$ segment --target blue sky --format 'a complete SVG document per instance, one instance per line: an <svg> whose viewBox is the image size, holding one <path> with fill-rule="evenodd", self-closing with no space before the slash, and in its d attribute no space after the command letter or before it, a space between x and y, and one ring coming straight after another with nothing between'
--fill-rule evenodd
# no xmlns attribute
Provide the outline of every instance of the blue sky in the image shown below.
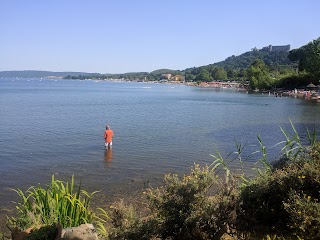
<svg viewBox="0 0 320 240"><path fill-rule="evenodd" d="M118 73L146 71L147 72L163 68L182 70L186 68L202 66L221 61L232 55L239 55L255 47L260 48L269 45L282 45L291 44L291 48L298 48L319 37L320 37L320 1L316 0L276 0L263 1L235 0L128 0L57 0L53 1L33 0L0 0L0 71L15 70L81 71L85 72Z"/></svg>

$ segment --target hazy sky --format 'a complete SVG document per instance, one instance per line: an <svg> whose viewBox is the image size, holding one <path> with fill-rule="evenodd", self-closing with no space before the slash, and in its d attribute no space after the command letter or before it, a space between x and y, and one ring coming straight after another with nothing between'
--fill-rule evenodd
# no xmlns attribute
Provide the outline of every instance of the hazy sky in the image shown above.
<svg viewBox="0 0 320 240"><path fill-rule="evenodd" d="M81 71L86 72L113 73L119 73L145 71L149 72L157 69L166 68L180 70L190 67L196 67L221 61L232 55L239 55L255 47L261 48L268 45L282 45L291 44L291 48L298 48L319 37L320 37L320 0L270 0L266 1L252 0L127 0L56 0L52 1L38 0L0 0L0 71L15 70Z"/></svg>

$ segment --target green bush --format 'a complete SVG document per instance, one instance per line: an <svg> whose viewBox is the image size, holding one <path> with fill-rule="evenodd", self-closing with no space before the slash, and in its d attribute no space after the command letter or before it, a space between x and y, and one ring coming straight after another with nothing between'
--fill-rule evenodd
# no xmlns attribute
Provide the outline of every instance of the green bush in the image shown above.
<svg viewBox="0 0 320 240"><path fill-rule="evenodd" d="M214 171L207 166L203 167L196 165L191 169L189 174L180 178L174 174L166 174L163 186L155 189L151 188L147 189L145 193L146 196L147 216L141 217L136 211L133 206L126 206L123 202L119 202L111 206L109 215L111 219L109 229L110 239L151 239L155 238L168 239L211 239L219 237L226 233L231 233L234 229L237 217L236 212L236 207L238 204L238 182L231 177L227 183L215 176Z"/></svg>
<svg viewBox="0 0 320 240"><path fill-rule="evenodd" d="M164 184L161 188L151 189L151 188L146 191L146 195L148 200L148 206L159 223L159 234L163 239L170 238L191 239L192 234L191 231L196 227L195 219L202 214L203 207L207 202L207 196L209 189L214 184L214 178L212 173L208 167L200 168L199 165L195 165L195 167L191 170L190 174L185 176L181 179L175 174L167 174L164 179Z"/></svg>
<svg viewBox="0 0 320 240"><path fill-rule="evenodd" d="M207 198L204 205L202 207L199 214L194 219L195 224L197 227L196 229L199 234L200 232L202 236L198 235L197 239L219 239L225 234L236 234L237 216L237 211L239 200L239 192L238 187L240 183L231 177L227 183L221 179L217 180L215 185L214 190Z"/></svg>
<svg viewBox="0 0 320 240"><path fill-rule="evenodd" d="M121 200L116 202L109 207L109 223L108 230L110 239L126 239L135 240L152 239L156 234L158 224L153 217L143 217L137 210L134 206L130 205L126 205L123 200Z"/></svg>
<svg viewBox="0 0 320 240"><path fill-rule="evenodd" d="M289 199L284 205L285 210L287 211L290 217L290 221L288 223L289 228L293 230L296 235L301 237L304 239L320 239L320 204L317 199L312 198L310 195L302 194L297 193L296 191L292 191L289 196Z"/></svg>
<svg viewBox="0 0 320 240"><path fill-rule="evenodd" d="M114 205L110 205L110 218L113 228L110 229L110 237L113 238L122 238L128 235L132 228L135 228L138 224L139 218L137 215L136 211L133 206L129 205L130 206L126 206L123 201L119 202L112 204Z"/></svg>
<svg viewBox="0 0 320 240"><path fill-rule="evenodd" d="M277 229L281 229L289 231L296 230L301 233L298 228L292 230L292 226L297 226L297 222L294 217L292 209L296 209L298 203L303 203L300 195L304 195L308 196L315 201L320 198L320 169L319 154L320 144L316 144L307 155L304 153L299 157L286 164L279 165L280 167L270 172L259 176L253 180L245 187L241 191L241 207L239 213L239 220L243 229L249 229L253 226L267 226L270 230ZM314 201L312 205L309 201L309 205L314 207L317 205ZM287 225L291 222L291 228Z"/></svg>

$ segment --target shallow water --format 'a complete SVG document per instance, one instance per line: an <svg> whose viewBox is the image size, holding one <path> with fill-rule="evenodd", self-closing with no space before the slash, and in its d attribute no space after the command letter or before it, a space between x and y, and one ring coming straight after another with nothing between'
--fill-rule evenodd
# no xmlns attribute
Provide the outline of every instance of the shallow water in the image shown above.
<svg viewBox="0 0 320 240"><path fill-rule="evenodd" d="M319 129L320 105L300 99L288 98L278 98L266 95L251 95L230 90L200 88L181 85L136 83L83 81L73 80L6 79L2 78L0 82L0 205L2 209L16 196L7 188L26 188L37 183L46 184L50 182L52 173L62 180L70 179L74 173L76 181L81 180L86 189L93 191L97 190L110 195L116 195L120 192L129 193L144 186L149 183L155 186L160 183L165 173L186 172L194 162L210 164L214 159L209 155L215 153L215 144L224 155L235 150L235 139L247 145L243 154L247 155L260 148L257 139L258 132L266 146L271 160L279 155L278 148L271 146L284 139L279 126L290 130L289 117L306 143L306 127ZM112 152L105 152L103 135L107 122L115 133ZM248 162L253 163L258 158L251 158ZM237 162L230 168L238 168ZM248 168L252 165L246 164Z"/></svg>

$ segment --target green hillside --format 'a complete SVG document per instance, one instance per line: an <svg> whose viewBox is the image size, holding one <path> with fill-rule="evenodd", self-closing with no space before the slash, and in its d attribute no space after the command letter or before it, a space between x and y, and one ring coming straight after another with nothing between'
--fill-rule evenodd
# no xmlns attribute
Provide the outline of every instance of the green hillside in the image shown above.
<svg viewBox="0 0 320 240"><path fill-rule="evenodd" d="M159 75L164 74L181 74L181 71L177 70L163 69L158 69L160 70L156 70L149 73L152 74L157 75L161 74Z"/></svg>
<svg viewBox="0 0 320 240"><path fill-rule="evenodd" d="M223 81L236 81L240 82L245 86L249 85L250 89L259 90L268 90L276 88L282 88L291 89L305 86L312 82L317 85L320 77L320 62L319 58L320 54L320 38L319 38L297 49L290 50L290 45L280 46L274 46L270 45L260 49L255 48L238 56L231 56L222 61L203 66L190 68L183 70L160 69L150 72L134 72L114 74L87 73L81 72L60 72L38 71L8 71L0 72L0 77L32 77L37 78L44 77L62 77L68 79L117 79L139 81L157 81L161 80L170 81L202 82Z"/></svg>
<svg viewBox="0 0 320 240"><path fill-rule="evenodd" d="M236 69L248 68L255 60L259 59L263 60L266 65L269 66L281 66L292 65L292 63L289 59L288 56L289 52L283 51L265 52L267 51L250 51L237 56L232 55L234 56L229 57L223 61L213 64L214 66L227 67L231 68Z"/></svg>
<svg viewBox="0 0 320 240"><path fill-rule="evenodd" d="M290 45L282 46L272 46L270 45L259 50L255 48L238 56L233 55L222 61L215 63L199 67L189 68L185 70L186 81L204 81L227 80L244 80L242 81L250 80L250 68L259 60L263 66L265 72L264 74L274 79L278 79L280 75L285 75L290 73L294 73L295 67L292 61L288 57L289 53ZM265 87L271 87L270 85Z"/></svg>

